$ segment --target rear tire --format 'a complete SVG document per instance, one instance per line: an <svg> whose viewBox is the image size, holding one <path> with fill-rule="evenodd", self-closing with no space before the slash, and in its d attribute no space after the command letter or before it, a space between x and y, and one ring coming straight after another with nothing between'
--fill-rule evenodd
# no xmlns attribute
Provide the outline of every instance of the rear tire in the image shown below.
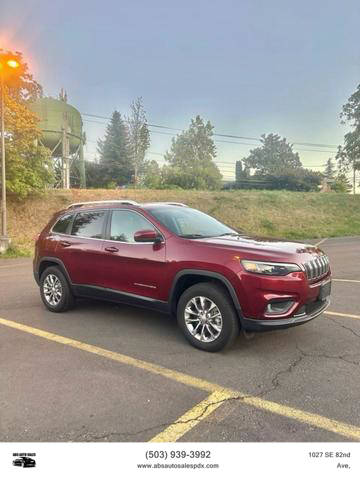
<svg viewBox="0 0 360 480"><path fill-rule="evenodd" d="M75 304L75 300L68 282L62 271L57 266L52 266L45 269L40 278L40 295L45 306L49 311L57 313L64 312L73 308Z"/></svg>
<svg viewBox="0 0 360 480"><path fill-rule="evenodd" d="M231 345L239 333L239 324L236 312L227 291L219 285L211 283L200 283L194 285L186 290L181 296L177 308L177 318L178 324L186 338L194 347L210 352L216 352Z"/></svg>

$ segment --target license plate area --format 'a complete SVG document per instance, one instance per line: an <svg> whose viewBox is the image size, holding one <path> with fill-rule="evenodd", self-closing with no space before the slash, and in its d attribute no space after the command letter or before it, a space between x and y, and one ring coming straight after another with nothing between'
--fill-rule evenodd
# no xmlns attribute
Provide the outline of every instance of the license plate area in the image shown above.
<svg viewBox="0 0 360 480"><path fill-rule="evenodd" d="M328 281L328 282L322 285L321 285L318 298L322 301L329 297L331 292L331 281Z"/></svg>

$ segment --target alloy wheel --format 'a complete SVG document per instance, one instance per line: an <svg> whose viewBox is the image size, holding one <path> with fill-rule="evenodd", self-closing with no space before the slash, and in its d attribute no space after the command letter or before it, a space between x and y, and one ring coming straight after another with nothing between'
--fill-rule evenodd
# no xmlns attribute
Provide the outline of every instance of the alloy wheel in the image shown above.
<svg viewBox="0 0 360 480"><path fill-rule="evenodd" d="M54 274L48 274L45 278L43 285L43 290L44 296L49 305L53 306L57 306L60 302L62 298L63 294L63 290L61 282L58 277Z"/></svg>
<svg viewBox="0 0 360 480"><path fill-rule="evenodd" d="M223 319L219 308L212 300L204 296L195 296L186 305L184 315L186 326L191 335L195 337L199 341L207 343L212 342L218 338L221 333L223 325Z"/></svg>

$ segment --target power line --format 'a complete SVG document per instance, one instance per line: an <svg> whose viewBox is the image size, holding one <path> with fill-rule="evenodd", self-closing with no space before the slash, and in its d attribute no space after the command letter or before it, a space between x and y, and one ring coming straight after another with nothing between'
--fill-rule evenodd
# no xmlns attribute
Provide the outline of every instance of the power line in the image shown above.
<svg viewBox="0 0 360 480"><path fill-rule="evenodd" d="M243 145L257 147L260 146L252 143L239 142L222 140L214 140L215 143L222 143L239 145ZM336 151L326 150L302 149L304 148L295 148L296 151L316 152L321 153L336 153ZM169 132L160 132L152 130L149 130L150 133L157 134L172 136L173 136L173 134ZM98 122L94 121L91 120L90 122L100 123L103 124L102 122ZM88 140L88 141L96 143L98 143L94 141ZM90 120L85 120L88 121Z"/></svg>
<svg viewBox="0 0 360 480"><path fill-rule="evenodd" d="M226 161L214 160L214 163L219 164L223 164L232 166L236 167L236 160L234 161ZM316 165L302 165L306 167L307 168L311 168L309 167L316 168L325 167L326 165L326 163L322 163L324 164ZM164 156L164 153L148 151L147 154L151 155ZM98 143L93 140L86 140L89 142L94 143ZM93 153L97 153L95 152L90 152ZM222 167L220 168L224 168L226 167Z"/></svg>
<svg viewBox="0 0 360 480"><path fill-rule="evenodd" d="M292 142L293 145L310 146L324 148L337 148L339 145L330 144L326 144L307 142ZM230 134L226 134L214 133L214 136L239 139L247 140L251 140L259 142L261 138L242 136ZM177 131L183 131L183 129L166 126L162 125L152 124L147 124L151 127L160 128ZM108 120L111 120L111 117L102 116L93 114L82 113L83 116L86 116ZM98 123L105 123L103 122L95 122ZM85 119L85 121L91 121L86 119ZM161 132L156 132L159 133Z"/></svg>

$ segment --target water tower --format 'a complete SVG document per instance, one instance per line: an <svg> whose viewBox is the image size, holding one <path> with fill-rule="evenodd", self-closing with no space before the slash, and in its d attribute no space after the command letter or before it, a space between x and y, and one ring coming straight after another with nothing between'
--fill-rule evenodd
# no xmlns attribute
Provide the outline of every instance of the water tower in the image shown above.
<svg viewBox="0 0 360 480"><path fill-rule="evenodd" d="M54 162L55 172L59 173L55 186L60 188L69 189L71 184L78 183L81 188L86 188L85 169L83 150L85 139L82 118L80 112L75 108L67 103L67 95L62 88L58 99L47 97L38 99L30 105L30 109L40 118L40 127L42 131L42 136L41 141L44 146L50 149ZM70 173L74 173L78 171L79 182L75 182Z"/></svg>

